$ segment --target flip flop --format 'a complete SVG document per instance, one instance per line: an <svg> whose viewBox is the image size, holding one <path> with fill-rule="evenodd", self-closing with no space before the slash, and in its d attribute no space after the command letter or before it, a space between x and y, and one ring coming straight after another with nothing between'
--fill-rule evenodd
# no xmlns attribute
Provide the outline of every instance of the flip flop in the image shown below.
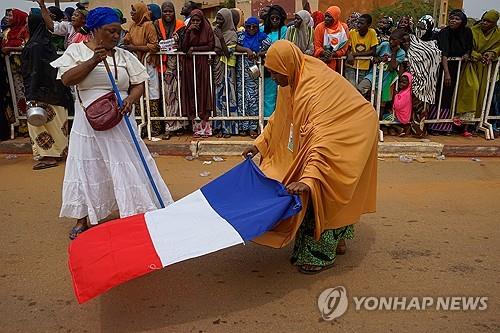
<svg viewBox="0 0 500 333"><path fill-rule="evenodd" d="M320 269L316 270L309 270L304 268L305 265L298 266L298 268L299 272L308 275L312 275L317 274L324 271L334 267L334 264L330 264L330 265L323 266L322 265ZM307 265L309 266L313 266L315 265ZM314 266L316 267L320 267L321 266Z"/></svg>
<svg viewBox="0 0 500 333"><path fill-rule="evenodd" d="M40 170L54 167L58 166L58 163L55 161L50 162L46 161L40 161L33 166L33 170Z"/></svg>

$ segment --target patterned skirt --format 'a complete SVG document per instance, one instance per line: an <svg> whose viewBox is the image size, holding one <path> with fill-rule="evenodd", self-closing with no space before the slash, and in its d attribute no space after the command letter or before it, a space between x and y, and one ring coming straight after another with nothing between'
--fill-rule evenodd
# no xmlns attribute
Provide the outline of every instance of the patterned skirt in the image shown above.
<svg viewBox="0 0 500 333"><path fill-rule="evenodd" d="M323 232L319 240L314 239L314 235L315 221L313 209L308 209L303 221L297 233L291 260L293 264L299 266L303 265L326 266L333 264L336 258L336 251L339 241L345 239L354 239L354 226L350 225L335 229L327 230Z"/></svg>
<svg viewBox="0 0 500 333"><path fill-rule="evenodd" d="M37 127L28 124L29 133L32 145L33 155L43 157L62 157L67 155L68 143L68 112L66 108L60 106L45 104L41 104L43 108L47 111L48 119L45 125Z"/></svg>

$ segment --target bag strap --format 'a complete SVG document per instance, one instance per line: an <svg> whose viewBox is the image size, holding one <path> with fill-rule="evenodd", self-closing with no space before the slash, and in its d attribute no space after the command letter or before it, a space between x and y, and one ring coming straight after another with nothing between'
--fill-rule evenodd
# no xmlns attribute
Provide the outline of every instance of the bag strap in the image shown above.
<svg viewBox="0 0 500 333"><path fill-rule="evenodd" d="M77 94L78 99L83 111L86 112L86 109L84 105L83 106L83 102L80 95L78 85L75 85L75 87Z"/></svg>

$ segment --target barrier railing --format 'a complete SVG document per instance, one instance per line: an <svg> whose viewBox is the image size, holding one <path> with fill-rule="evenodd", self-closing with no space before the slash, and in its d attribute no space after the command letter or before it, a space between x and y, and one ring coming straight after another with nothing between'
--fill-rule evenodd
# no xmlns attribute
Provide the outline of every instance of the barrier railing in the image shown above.
<svg viewBox="0 0 500 333"><path fill-rule="evenodd" d="M487 140L494 139L493 129L492 125L488 123L488 120L500 119L499 116L490 115L494 87L498 77L498 65L500 61L497 61L493 76L492 74L493 63L488 64L487 81L485 95L482 105L481 113L479 115L467 120L466 123L478 123L477 129L483 132ZM454 85L451 105L449 117L442 117L443 91L445 80L444 75L441 75L441 80L437 83L439 86L439 96L437 102L436 117L431 119L427 118L424 122L426 124L449 123L453 123L456 116L457 100L459 91L458 90L462 73L462 58L458 57L448 58L448 62L458 62L457 73L457 78ZM379 81L377 85L378 88L382 87L383 64L379 64ZM378 89L376 110L380 120L380 95L382 89ZM396 121L379 120L379 125L395 125L400 123ZM428 111L430 106L424 102L424 113ZM383 141L383 132L380 130L380 141ZM391 110L394 118L394 110Z"/></svg>
<svg viewBox="0 0 500 333"><path fill-rule="evenodd" d="M256 61L261 73L258 83L258 90L259 94L257 115L248 115L245 104L245 61L246 53L236 53L238 60L236 69L241 74L236 76L235 80L240 80L236 86L240 91L239 97L243 99L241 103L237 103L238 107L238 115L231 115L229 99L228 64L224 65L224 71L226 107L225 115L217 115L214 107L208 120L213 121L257 121L259 129L263 129L268 117L264 117L264 69L260 59ZM176 94L178 106L177 114L168 116L165 95L165 71L159 73L159 83L163 116L152 116L149 103L150 97L149 86L145 84L145 96L141 97L140 112L136 117L139 131L146 126L148 138L152 139L151 125L153 121L188 121L187 110L183 110L181 88L183 84L181 74L182 69L181 60L186 54L179 52L159 53L153 55L159 56L161 68L164 64L162 55L176 56L176 67L175 72L178 81ZM493 127L490 121L500 121L500 116L492 113L492 104L495 85L498 78L500 60L488 65L488 72L487 85L480 115L469 121L478 124L478 129L484 133L486 139L494 139ZM448 58L450 62L458 62L457 79L453 88L453 94L449 117L442 117L441 107L443 102L444 74L438 83L440 92L437 102L437 108L436 117L424 120L425 124L452 123L456 115L456 110L459 84L461 78L462 58ZM384 67L384 63L372 64L373 73L377 73L376 80L371 81L370 100L380 119L382 104L382 94ZM11 138L14 138L14 128L19 125L19 120L27 118L19 113L16 92L10 60L10 56L5 56L5 61L14 111L16 119L15 123L11 124ZM195 120L199 120L198 99L198 92L196 88L197 73L196 68L196 59L200 57L208 57L210 61L216 56L216 52L197 52L192 54L194 66L193 74L195 109ZM210 68L209 75L210 88L214 102L216 97L216 90L213 73L213 62L209 61ZM362 79L358 66L355 66L356 72L355 80L357 85ZM380 120L379 125L393 125L400 123L396 121ZM341 71L343 75L346 57L339 57ZM384 134L380 128L379 140L384 141ZM371 60L371 57L362 57L355 60ZM424 102L424 112L429 110L429 105ZM147 54L144 61L145 65L151 55Z"/></svg>
<svg viewBox="0 0 500 333"><path fill-rule="evenodd" d="M499 76L500 58L499 56L494 66L493 75L489 77L489 75L494 64L490 64L488 72L488 79L492 78L490 83L487 87L487 90L485 96L486 103L483 103L483 111L485 115L484 120L482 124L487 130L489 134L489 139L495 139L494 134L493 125L489 122L492 120L500 123L500 115L492 114L493 112L492 104L495 87L498 81Z"/></svg>
<svg viewBox="0 0 500 333"><path fill-rule="evenodd" d="M167 115L167 109L165 95L165 78L166 70L159 73L159 89L162 96L160 99L162 104L163 116L151 116L150 104L146 102L146 113L148 118L147 127L148 137L151 141L152 136L151 129L151 121L187 121L190 119L186 116L189 110L182 110L182 100L181 92L183 84L181 74L181 57L187 56L184 52L160 52L153 54L147 54L144 60L144 65L147 66L150 56L159 56L160 68L164 67L163 55L172 56L176 57L175 63L177 79L177 88L178 110L177 115ZM225 101L226 111L225 109L226 116L216 115L215 106L209 118L212 121L258 121L260 130L264 128L264 123L262 98L259 98L258 109L258 116L247 115L245 103L245 64L246 53L234 53L238 59L237 65L240 65L235 69L241 73L235 77L240 79L239 85L236 83L236 89L240 89L241 93L242 103L238 103L238 111L243 115L232 116L230 111L229 90L228 63L224 64ZM200 120L198 106L197 74L196 59L202 57L208 57L210 70L209 73L209 80L211 95L215 105L216 94L215 93L216 89L213 72L213 58L218 55L214 52L194 52L189 56L193 56L193 73L195 109L195 115L194 120ZM258 81L259 96L263 96L263 78L262 74ZM259 67L261 73L263 73L262 63L259 58L256 63ZM150 93L149 89L149 85L146 85L146 99L148 102Z"/></svg>

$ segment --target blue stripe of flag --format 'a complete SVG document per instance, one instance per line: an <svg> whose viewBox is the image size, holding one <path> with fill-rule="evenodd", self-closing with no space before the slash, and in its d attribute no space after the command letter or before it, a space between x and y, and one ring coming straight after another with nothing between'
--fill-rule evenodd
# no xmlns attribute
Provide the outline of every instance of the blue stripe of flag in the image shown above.
<svg viewBox="0 0 500 333"><path fill-rule="evenodd" d="M222 217L231 224L234 229L238 232L244 241L251 240L271 229L279 222L296 214L302 209L300 198L289 194L283 184L275 180L266 177L251 159L247 159L220 177L201 188L202 193L215 211Z"/></svg>

